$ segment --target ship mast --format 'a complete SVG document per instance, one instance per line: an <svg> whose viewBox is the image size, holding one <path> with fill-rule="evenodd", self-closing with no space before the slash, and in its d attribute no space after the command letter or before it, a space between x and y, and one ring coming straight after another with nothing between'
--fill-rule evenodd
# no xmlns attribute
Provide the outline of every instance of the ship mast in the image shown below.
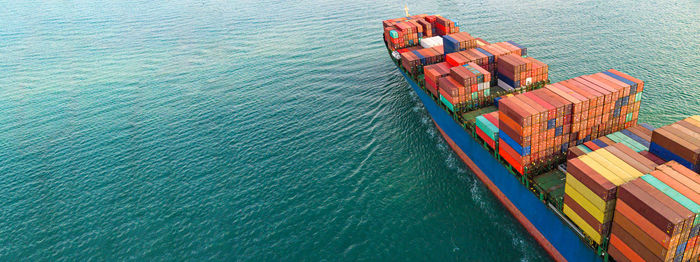
<svg viewBox="0 0 700 262"><path fill-rule="evenodd" d="M407 4L405 4L404 9L406 17L410 16L409 15Z"/></svg>

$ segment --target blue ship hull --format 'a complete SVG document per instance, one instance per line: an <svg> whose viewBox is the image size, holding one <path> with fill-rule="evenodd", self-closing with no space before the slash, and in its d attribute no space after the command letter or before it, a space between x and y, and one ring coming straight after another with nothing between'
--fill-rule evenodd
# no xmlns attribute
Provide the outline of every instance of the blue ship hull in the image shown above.
<svg viewBox="0 0 700 262"><path fill-rule="evenodd" d="M554 211L550 209L513 176L491 153L486 150L462 127L443 109L410 77L402 69L398 68L406 80L419 97L443 136L451 147L469 167L509 211L554 259L560 261L603 261L593 249L587 246L583 241Z"/></svg>

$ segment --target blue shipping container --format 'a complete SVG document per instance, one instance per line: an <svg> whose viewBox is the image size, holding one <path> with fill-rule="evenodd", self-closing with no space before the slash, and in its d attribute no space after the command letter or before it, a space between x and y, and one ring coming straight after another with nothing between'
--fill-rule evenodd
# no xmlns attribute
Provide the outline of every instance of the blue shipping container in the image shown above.
<svg viewBox="0 0 700 262"><path fill-rule="evenodd" d="M650 142L643 139L630 131L626 129L620 131L622 133L630 138L635 141L641 144L647 148L649 148L650 144Z"/></svg>
<svg viewBox="0 0 700 262"><path fill-rule="evenodd" d="M607 147L608 145L598 139L591 141L598 146L602 148Z"/></svg>
<svg viewBox="0 0 700 262"><path fill-rule="evenodd" d="M695 165L673 153L653 142L650 143L649 152L650 152L661 158L666 161L670 161L673 160L679 163L696 172L700 171L699 170L698 166Z"/></svg>
<svg viewBox="0 0 700 262"><path fill-rule="evenodd" d="M521 49L522 51L522 56L526 56L527 54L527 48L524 47L512 41L506 41L509 43Z"/></svg>
<svg viewBox="0 0 700 262"><path fill-rule="evenodd" d="M420 60L421 61L421 65L426 65L426 58L423 56L418 52L414 50L414 51L411 52L416 55Z"/></svg>
<svg viewBox="0 0 700 262"><path fill-rule="evenodd" d="M639 125L646 128L647 129L653 131L655 128L652 126L646 123L640 123Z"/></svg>
<svg viewBox="0 0 700 262"><path fill-rule="evenodd" d="M624 83L630 85L630 86L635 88L636 89L637 84L633 82L617 75L613 73L606 71L605 72L601 72Z"/></svg>
<svg viewBox="0 0 700 262"><path fill-rule="evenodd" d="M489 64L494 62L494 55L481 48L477 48L479 47L475 48L475 49L488 57L488 62Z"/></svg>
<svg viewBox="0 0 700 262"><path fill-rule="evenodd" d="M499 132L499 137L505 142L519 154L522 156L524 156L524 151L522 146L517 143L506 134L503 132Z"/></svg>
<svg viewBox="0 0 700 262"><path fill-rule="evenodd" d="M455 39L450 36L444 34L443 39L443 45L444 53L447 54L460 51L459 50L459 42Z"/></svg>
<svg viewBox="0 0 700 262"><path fill-rule="evenodd" d="M497 74L498 79L501 80L512 87L517 88L519 87L519 81L515 82L509 78L504 75L502 75L499 71Z"/></svg>

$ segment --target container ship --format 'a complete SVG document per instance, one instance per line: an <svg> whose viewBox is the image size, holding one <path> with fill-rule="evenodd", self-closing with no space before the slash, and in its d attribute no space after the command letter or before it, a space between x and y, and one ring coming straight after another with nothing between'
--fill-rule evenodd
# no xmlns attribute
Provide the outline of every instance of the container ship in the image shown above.
<svg viewBox="0 0 700 262"><path fill-rule="evenodd" d="M549 81L547 64L527 55L527 48L513 41L491 43L461 31L456 22L438 15L415 15L383 21L383 38L391 59L424 105L441 135L461 159L552 258L559 261L697 261L700 254L700 132L700 116L692 116L659 128L637 123L644 86L643 81L615 69L605 69L555 83Z"/></svg>

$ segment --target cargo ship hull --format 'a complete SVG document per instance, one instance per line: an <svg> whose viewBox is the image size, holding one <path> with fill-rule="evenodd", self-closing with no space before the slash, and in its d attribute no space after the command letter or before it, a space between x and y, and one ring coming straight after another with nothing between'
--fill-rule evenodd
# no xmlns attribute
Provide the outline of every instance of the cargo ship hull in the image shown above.
<svg viewBox="0 0 700 262"><path fill-rule="evenodd" d="M533 194L492 155L485 149L461 126L427 93L397 64L397 68L421 100L441 134L450 146L475 175L481 180L506 208L546 251L553 258L558 261L601 261L600 257L595 254L555 212Z"/></svg>

